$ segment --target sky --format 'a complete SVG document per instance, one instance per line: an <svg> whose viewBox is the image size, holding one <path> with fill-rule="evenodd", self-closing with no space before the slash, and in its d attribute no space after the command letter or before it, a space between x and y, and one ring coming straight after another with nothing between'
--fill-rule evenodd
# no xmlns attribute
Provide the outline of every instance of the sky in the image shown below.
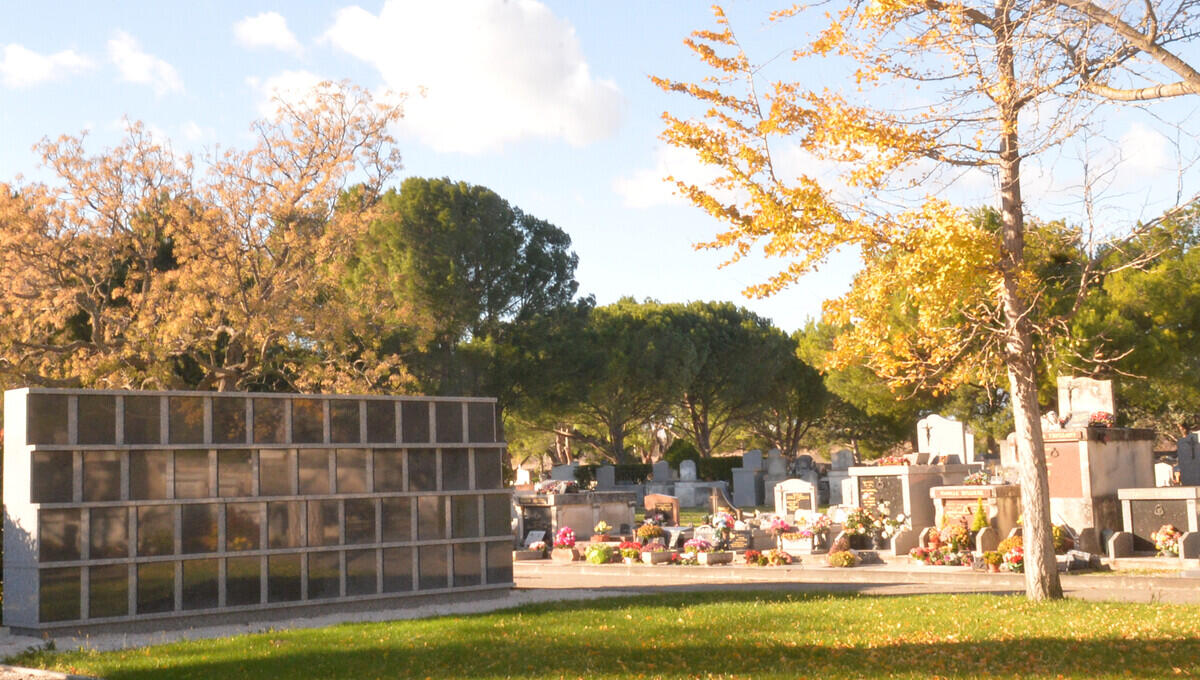
<svg viewBox="0 0 1200 680"><path fill-rule="evenodd" d="M841 253L791 288L763 301L745 299L741 289L763 281L785 264L756 257L719 269L727 254L694 250L693 244L711 238L722 226L674 194L664 176L706 177L694 159L660 141L663 110L685 110L686 102L653 86L650 75L693 80L705 74L682 41L692 29L713 27L707 3L690 0L612 0L601 2L510 0L393 0L356 4L317 2L77 2L27 3L8 0L0 28L0 181L46 178L31 147L42 138L86 131L95 152L118 141L127 120L141 120L176 149L200 155L217 147L248 147L250 122L268 113L271 92L293 93L318 81L348 79L371 90L408 92L405 118L396 131L404 166L399 176L443 177L489 187L524 211L555 224L569 234L578 255L580 291L605 304L626 296L664 301L734 300L790 331L819 316L822 301L845 292L859 263L852 253ZM1145 219L1174 202L1178 164L1171 137L1140 111L1116 109L1088 143L1106 145L1109 199L1100 212L1117 222ZM1027 197L1048 217L1081 218L1078 144L1030 166ZM776 54L796 37L766 23L763 5L740 2L732 14L741 39L757 54ZM994 183L981 175L965 178L951 191L966 202L995 202ZM815 83L838 76L836 66L817 72L782 59L775 66L785 77ZM1196 104L1174 104L1162 110L1186 120Z"/></svg>

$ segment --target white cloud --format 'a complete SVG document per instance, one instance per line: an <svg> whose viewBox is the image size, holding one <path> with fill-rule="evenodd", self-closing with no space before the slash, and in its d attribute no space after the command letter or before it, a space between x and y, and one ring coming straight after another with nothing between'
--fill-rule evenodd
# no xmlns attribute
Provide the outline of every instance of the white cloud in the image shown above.
<svg viewBox="0 0 1200 680"><path fill-rule="evenodd" d="M1164 135L1139 122L1134 122L1119 140L1124 169L1140 175L1147 174L1159 175L1166 173L1174 173L1177 169L1169 151L1169 142Z"/></svg>
<svg viewBox="0 0 1200 680"><path fill-rule="evenodd" d="M276 99L293 104L304 102L312 95L316 86L327 79L306 70L288 70L265 80L254 77L247 78L247 83L261 94L261 99L258 105L259 114L267 118L273 117L277 110Z"/></svg>
<svg viewBox="0 0 1200 680"><path fill-rule="evenodd" d="M187 120L181 127L182 134L186 140L193 143L197 143L215 140L217 136L214 128L201 126L195 120Z"/></svg>
<svg viewBox="0 0 1200 680"><path fill-rule="evenodd" d="M706 186L719 175L717 170L700 162L693 152L672 146L660 146L655 149L653 167L639 169L626 176L615 178L612 188L622 198L622 202L626 207L642 209L654 207L689 204L687 200L677 193L675 184L665 179L671 177L700 186Z"/></svg>
<svg viewBox="0 0 1200 680"><path fill-rule="evenodd" d="M609 136L618 126L623 98L613 82L593 76L573 27L536 0L472 0L450 3L421 0L387 0L377 16L357 6L341 9L322 40L377 68L389 89L416 95L407 100L404 128L437 150L475 153L498 150L508 143L531 138L559 138L579 147Z"/></svg>
<svg viewBox="0 0 1200 680"><path fill-rule="evenodd" d="M152 86L156 94L161 95L171 91L183 91L183 83L174 67L165 61L143 51L135 38L122 31L118 31L114 37L108 41L108 53L111 60L117 67L123 81Z"/></svg>
<svg viewBox="0 0 1200 680"><path fill-rule="evenodd" d="M235 23L233 28L235 36L240 45L250 48L271 48L298 55L302 52L302 48L297 38L287 26L285 17L276 12L265 12L254 16L246 17Z"/></svg>
<svg viewBox="0 0 1200 680"><path fill-rule="evenodd" d="M72 50L66 50L47 55L40 54L15 43L4 46L0 59L0 82L9 87L20 88L63 78L92 68L94 64L91 60Z"/></svg>

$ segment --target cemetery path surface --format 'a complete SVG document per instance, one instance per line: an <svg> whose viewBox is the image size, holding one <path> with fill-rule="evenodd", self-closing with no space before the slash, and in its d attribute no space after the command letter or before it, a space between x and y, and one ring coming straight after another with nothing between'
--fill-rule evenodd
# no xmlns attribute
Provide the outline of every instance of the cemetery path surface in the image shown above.
<svg viewBox="0 0 1200 680"><path fill-rule="evenodd" d="M515 589L507 595L450 603L418 605L401 609L303 617L280 621L232 624L146 633L100 633L81 638L60 637L55 640L57 649L87 648L100 651L154 645L178 640L226 637L269 629L318 628L348 621L380 621L474 614L542 602L642 595L650 593L726 590L857 592L872 595L904 595L977 592L1021 593L1024 587L1023 576L1011 574L984 574L953 567L920 567L892 564L836 569L823 566L779 567L697 567L626 565L557 564L546 560L514 563ZM1118 573L1063 574L1063 584L1068 597L1095 600L1200 604L1200 577L1125 575ZM72 676L0 665L0 680L73 680ZM0 659L43 644L40 639L12 635L5 630L0 636Z"/></svg>

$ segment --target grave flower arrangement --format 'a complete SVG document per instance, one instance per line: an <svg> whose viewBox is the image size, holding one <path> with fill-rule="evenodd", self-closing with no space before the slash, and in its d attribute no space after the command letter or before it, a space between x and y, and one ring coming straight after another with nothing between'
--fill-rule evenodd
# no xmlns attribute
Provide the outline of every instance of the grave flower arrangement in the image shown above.
<svg viewBox="0 0 1200 680"><path fill-rule="evenodd" d="M606 522L602 520L594 527L593 532L594 534L602 536L606 536L611 532L613 528Z"/></svg>
<svg viewBox="0 0 1200 680"><path fill-rule="evenodd" d="M1101 411L1097 411L1089 414L1088 427L1105 428L1109 428L1115 426L1115 419L1112 413Z"/></svg>
<svg viewBox="0 0 1200 680"><path fill-rule="evenodd" d="M734 524L734 519L732 515L726 512L717 512L712 515L711 522L715 530L716 548L722 550L728 547L732 529Z"/></svg>
<svg viewBox="0 0 1200 680"><path fill-rule="evenodd" d="M970 565L973 560L972 552L955 550L947 545L937 547L917 547L910 550L909 556L914 559L930 566L957 566Z"/></svg>
<svg viewBox="0 0 1200 680"><path fill-rule="evenodd" d="M1017 573L1024 573L1023 547L1017 546L1004 553L1002 567L1003 570Z"/></svg>
<svg viewBox="0 0 1200 680"><path fill-rule="evenodd" d="M876 464L881 466L892 465L910 465L909 459L902 455L895 454L882 457L876 461Z"/></svg>
<svg viewBox="0 0 1200 680"><path fill-rule="evenodd" d="M881 504L879 511L873 513L873 520L874 534L885 539L889 539L895 536L901 530L910 527L910 521L904 513L900 513L894 518L890 516L889 510L887 504Z"/></svg>
<svg viewBox="0 0 1200 680"><path fill-rule="evenodd" d="M714 545L707 540L694 538L685 542L684 547L684 552L689 554L703 552L712 552L714 549Z"/></svg>
<svg viewBox="0 0 1200 680"><path fill-rule="evenodd" d="M625 541L619 544L618 549L621 556L625 558L637 559L644 548L641 543L633 541Z"/></svg>
<svg viewBox="0 0 1200 680"><path fill-rule="evenodd" d="M642 546L641 552L645 553L647 552L656 553L665 552L666 548L663 544L659 543L650 543Z"/></svg>
<svg viewBox="0 0 1200 680"><path fill-rule="evenodd" d="M605 564L613 561L614 556L614 552L610 545L602 543L594 543L589 546L585 555L587 562L594 564Z"/></svg>
<svg viewBox="0 0 1200 680"><path fill-rule="evenodd" d="M545 541L537 541L531 544L530 544L528 548L529 550L538 552L545 553L547 549L547 545Z"/></svg>
<svg viewBox="0 0 1200 680"><path fill-rule="evenodd" d="M1159 556L1179 556L1180 548L1179 542L1182 537L1182 533L1172 525L1168 524L1162 526L1156 531L1151 533L1151 538L1154 542Z"/></svg>
<svg viewBox="0 0 1200 680"><path fill-rule="evenodd" d="M847 568L856 566L860 559L855 553L849 550L832 552L828 555L827 560L828 564L833 567L843 568Z"/></svg>
<svg viewBox="0 0 1200 680"><path fill-rule="evenodd" d="M963 485L972 486L982 486L990 484L990 474L985 471L979 471L970 474L965 477L962 482Z"/></svg>
<svg viewBox="0 0 1200 680"><path fill-rule="evenodd" d="M970 532L964 522L955 522L948 525L941 529L939 533L940 539L940 543L955 552L965 550L970 547Z"/></svg>
<svg viewBox="0 0 1200 680"><path fill-rule="evenodd" d="M544 480L535 485L534 492L538 494L560 494L573 493L578 491L578 483L573 480Z"/></svg>
<svg viewBox="0 0 1200 680"><path fill-rule="evenodd" d="M576 541L575 533L568 525L560 529L554 537L554 548L574 548Z"/></svg>
<svg viewBox="0 0 1200 680"><path fill-rule="evenodd" d="M745 564L752 566L766 566L767 562L767 558L759 551L755 550L748 550L744 552L743 557Z"/></svg>
<svg viewBox="0 0 1200 680"><path fill-rule="evenodd" d="M875 517L873 512L867 509L860 507L856 507L847 513L843 521L843 529L847 534L864 536L872 534Z"/></svg>
<svg viewBox="0 0 1200 680"><path fill-rule="evenodd" d="M635 533L638 538L645 542L655 538L660 538L665 535L665 531L660 526L648 522L638 527Z"/></svg>
<svg viewBox="0 0 1200 680"><path fill-rule="evenodd" d="M793 532L794 528L784 519L777 517L773 517L767 525L766 530L771 536L777 538L783 535Z"/></svg>
<svg viewBox="0 0 1200 680"><path fill-rule="evenodd" d="M779 566L792 564L792 558L788 553L778 549L770 549L763 556L768 566Z"/></svg>

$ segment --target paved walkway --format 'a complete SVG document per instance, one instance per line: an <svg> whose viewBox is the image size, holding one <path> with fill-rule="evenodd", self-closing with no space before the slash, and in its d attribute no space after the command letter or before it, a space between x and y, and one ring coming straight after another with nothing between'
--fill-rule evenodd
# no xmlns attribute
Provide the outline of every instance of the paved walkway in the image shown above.
<svg viewBox="0 0 1200 680"><path fill-rule="evenodd" d="M878 595L981 592L1022 593L1025 585L1022 575L978 573L962 567L916 567L907 559L888 564L842 569L827 568L817 556L808 564L790 567L598 565L585 563L559 564L546 560L514 563L515 589L505 596L454 603L417 606L403 609L343 615L330 615L251 624L217 626L141 634L98 634L83 638L56 638L57 649L86 648L104 650L146 646L182 639L207 639L275 629L324 627L345 621L378 621L479 613L541 602L707 590L747 590L849 592ZM1067 597L1095 600L1200 604L1200 575L1155 575L1116 572L1061 575ZM16 636L4 630L0 634L0 659L45 643L37 638ZM63 674L0 666L0 680L62 680L69 677Z"/></svg>

